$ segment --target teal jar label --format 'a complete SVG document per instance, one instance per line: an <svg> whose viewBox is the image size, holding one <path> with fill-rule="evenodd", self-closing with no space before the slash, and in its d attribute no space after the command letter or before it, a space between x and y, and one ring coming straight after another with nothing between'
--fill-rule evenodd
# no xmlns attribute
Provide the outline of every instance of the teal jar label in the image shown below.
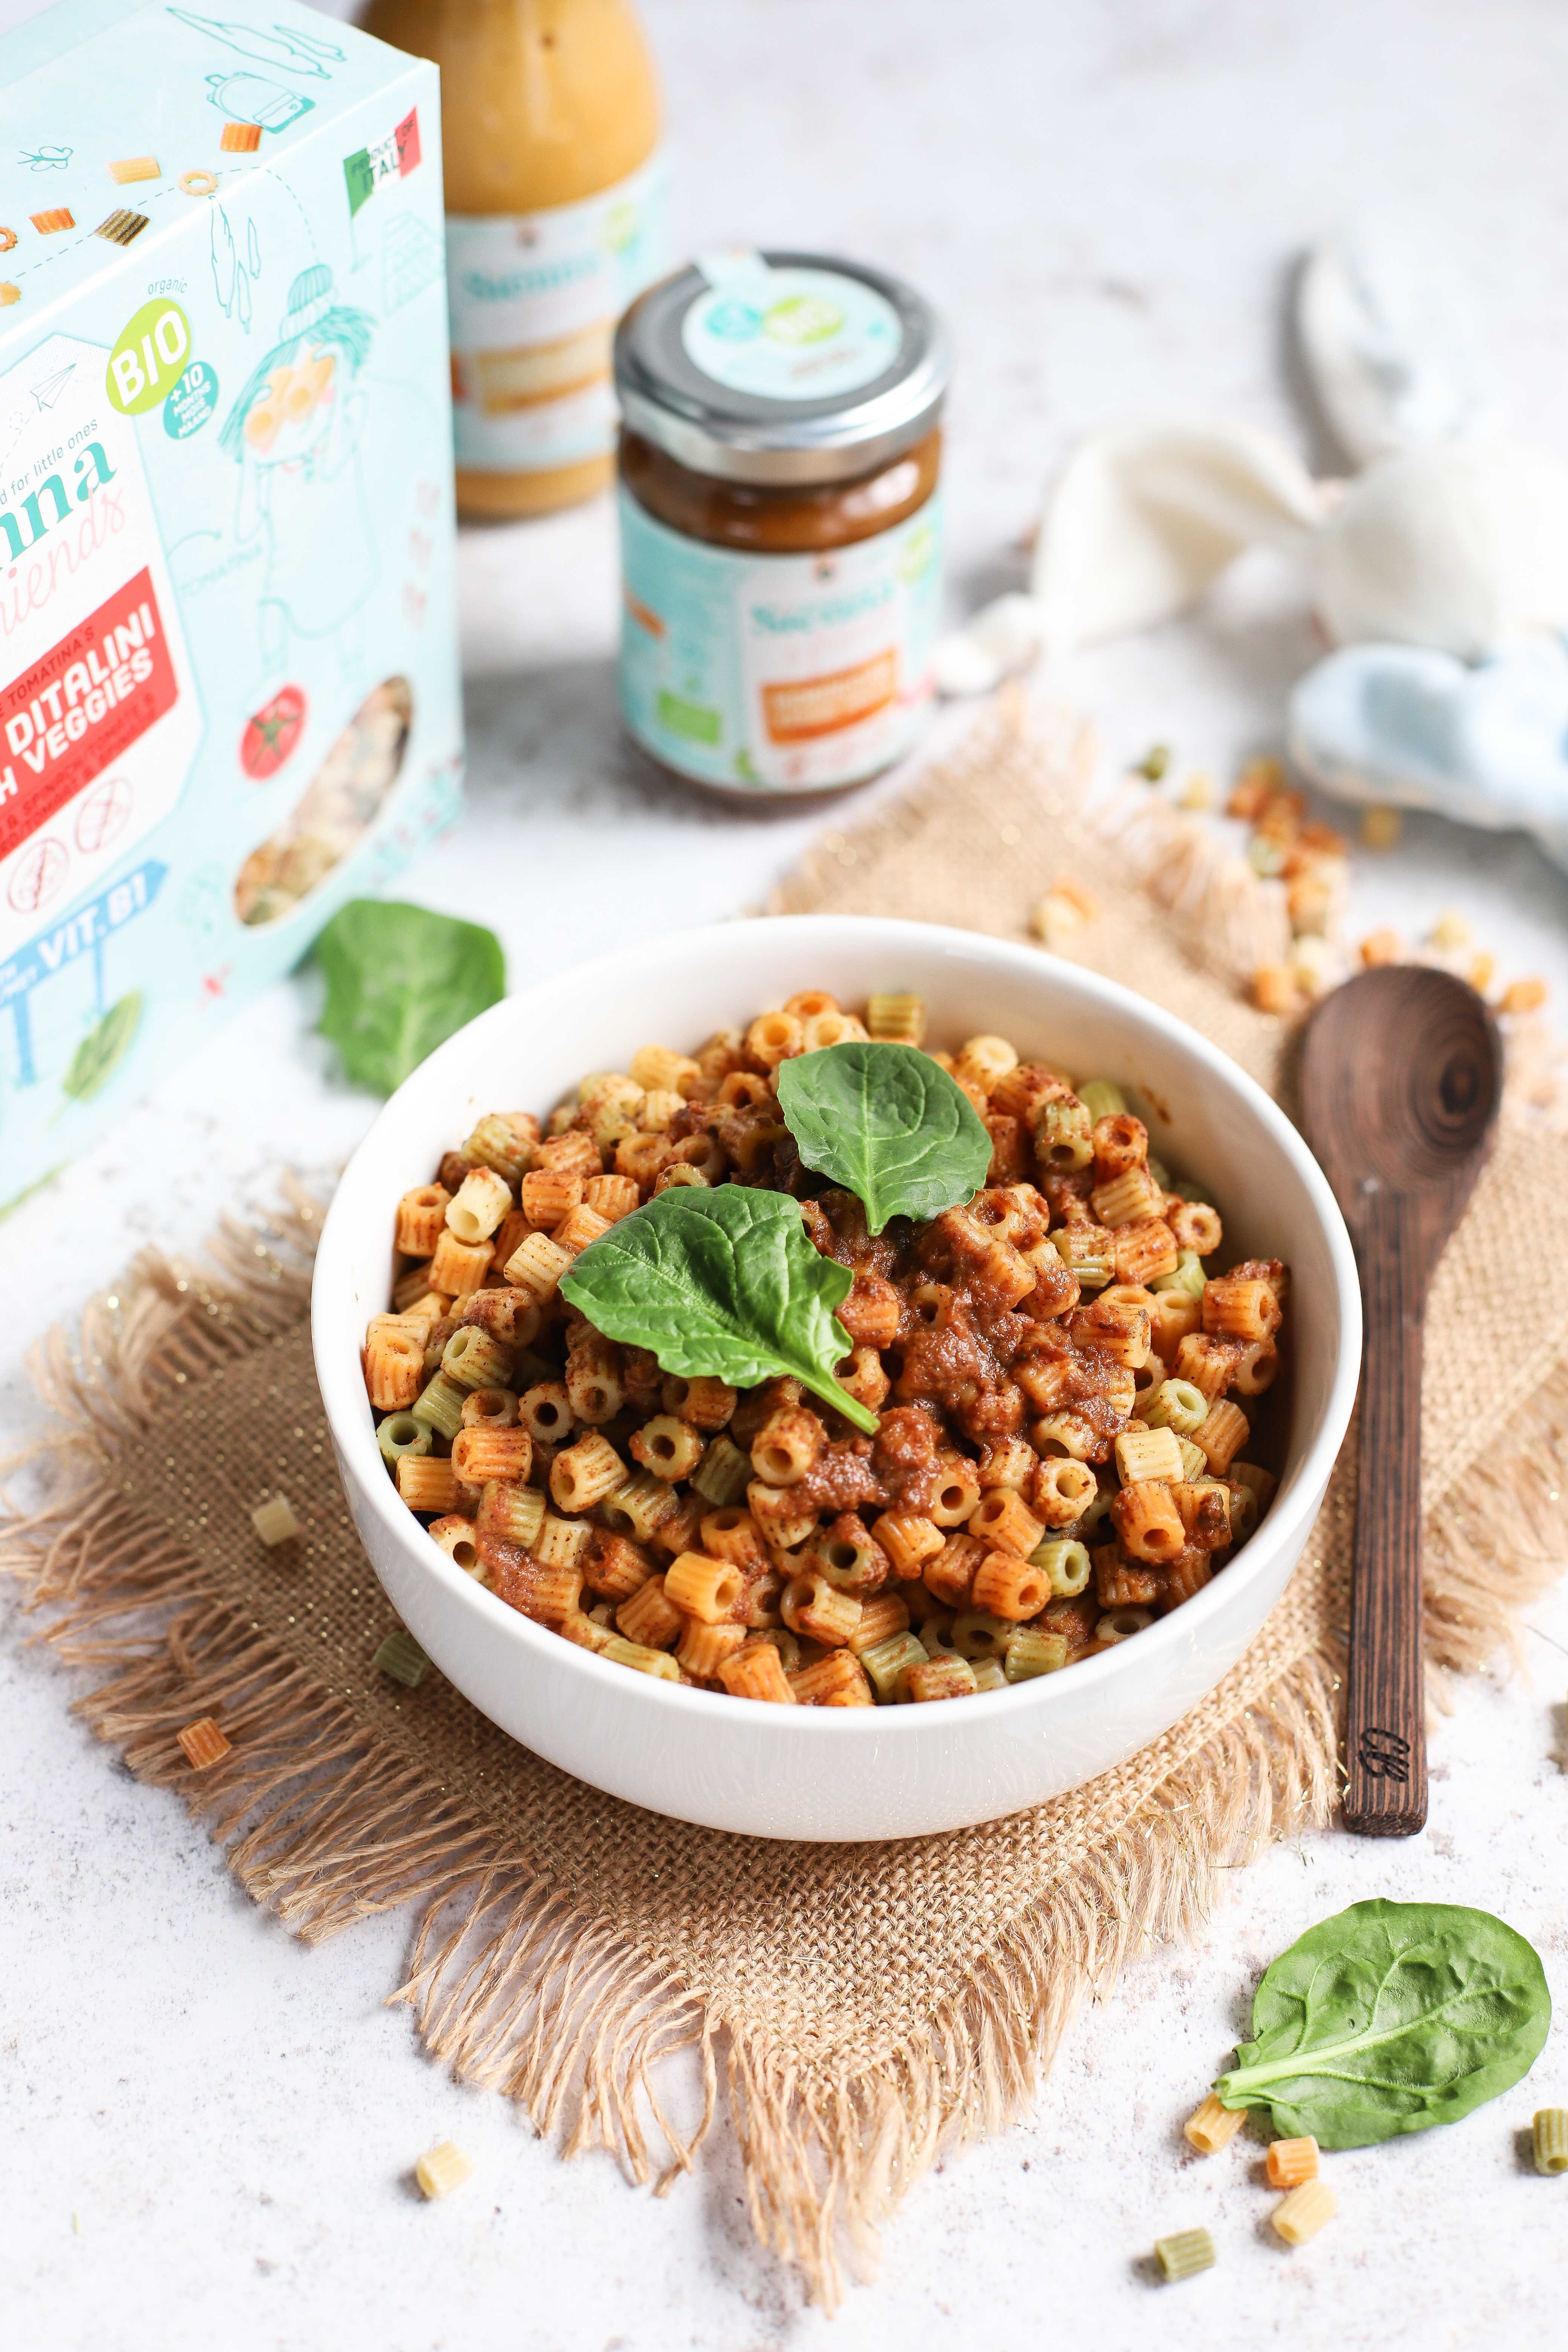
<svg viewBox="0 0 1568 2352"><path fill-rule="evenodd" d="M900 756L913 739L931 695L930 656L939 621L942 515L938 493L901 523L869 539L823 553L755 554L689 539L652 519L623 487L619 499L624 592L619 681L622 713L630 733L653 757L694 780L742 791L796 793L826 790L864 780Z"/></svg>
<svg viewBox="0 0 1568 2352"><path fill-rule="evenodd" d="M752 254L729 268L689 308L680 332L687 355L708 377L730 389L780 400L814 400L851 394L886 373L899 357L903 334L897 311L882 295L863 281L821 268L770 266Z"/></svg>

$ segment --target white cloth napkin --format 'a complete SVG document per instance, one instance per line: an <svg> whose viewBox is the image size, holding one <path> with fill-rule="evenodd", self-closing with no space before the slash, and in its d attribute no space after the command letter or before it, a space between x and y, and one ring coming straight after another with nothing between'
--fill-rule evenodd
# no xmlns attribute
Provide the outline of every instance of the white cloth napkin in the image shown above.
<svg viewBox="0 0 1568 2352"><path fill-rule="evenodd" d="M1091 436L1074 451L1045 502L1028 593L1003 597L935 649L938 689L949 695L983 692L1037 656L1167 620L1194 605L1245 549L1268 545L1302 567L1315 609L1339 648L1294 689L1288 723L1291 756L1308 776L1331 793L1435 809L1474 824L1529 827L1553 858L1568 863L1568 464L1510 437L1458 300L1438 269L1399 233L1380 226L1321 247L1301 276L1297 322L1302 355L1326 416L1358 472L1347 480L1314 480L1283 441L1243 425L1124 425Z"/></svg>

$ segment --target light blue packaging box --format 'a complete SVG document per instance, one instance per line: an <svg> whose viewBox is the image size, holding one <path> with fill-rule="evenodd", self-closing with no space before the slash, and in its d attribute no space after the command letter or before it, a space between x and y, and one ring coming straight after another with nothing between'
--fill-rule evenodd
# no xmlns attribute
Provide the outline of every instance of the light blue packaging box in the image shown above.
<svg viewBox="0 0 1568 2352"><path fill-rule="evenodd" d="M4 41L6 131L0 153L0 1205L65 1160L302 951L342 899L384 887L457 812L461 769L453 494L437 71L289 0L211 0L211 7L66 0Z"/></svg>

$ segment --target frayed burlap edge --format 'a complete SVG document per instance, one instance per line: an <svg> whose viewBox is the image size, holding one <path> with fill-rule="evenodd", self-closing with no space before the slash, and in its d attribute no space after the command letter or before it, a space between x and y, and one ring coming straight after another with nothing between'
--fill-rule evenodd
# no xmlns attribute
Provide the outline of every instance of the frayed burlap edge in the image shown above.
<svg viewBox="0 0 1568 2352"><path fill-rule="evenodd" d="M1339 1665L1327 1651L1299 1655L1237 1718L1183 1759L1139 1814L1091 1857L1075 1853L1055 1883L1003 1928L925 2027L876 2065L824 2078L769 2035L707 2003L659 1954L624 1937L583 1896L555 1886L421 1769L393 1753L211 1586L200 1564L128 1502L126 1473L163 1398L286 1330L303 1312L319 1207L298 1190L270 1229L227 1226L213 1248L221 1276L145 1254L118 1292L89 1304L75 1352L58 1332L43 1348L36 1379L58 1424L26 1458L52 1466L50 1499L5 1526L0 1565L21 1578L58 1654L100 1677L76 1707L142 1780L176 1790L208 1825L240 1884L293 1932L313 1942L378 1911L421 1906L404 1981L388 1999L409 2005L426 2048L461 2080L512 2097L567 2153L603 2147L635 2181L663 2190L691 2166L715 2116L721 2062L755 2231L830 2307L838 2300L842 2242L864 2272L874 2264L878 2226L938 2154L1020 2117L1082 1997L1105 1993L1131 1954L1195 1929L1212 1906L1220 1871L1333 1811ZM1515 1430L1515 1452L1475 1475L1426 1530L1427 1654L1436 1675L1475 1668L1515 1638L1518 1612L1552 1579L1552 1505L1568 1473L1568 1408L1546 1390ZM691 2046L700 2053L705 2098L696 2126L682 2131L659 2101L662 2062ZM235 1747L219 1766L198 1778L184 1764L173 1731L216 1709Z"/></svg>

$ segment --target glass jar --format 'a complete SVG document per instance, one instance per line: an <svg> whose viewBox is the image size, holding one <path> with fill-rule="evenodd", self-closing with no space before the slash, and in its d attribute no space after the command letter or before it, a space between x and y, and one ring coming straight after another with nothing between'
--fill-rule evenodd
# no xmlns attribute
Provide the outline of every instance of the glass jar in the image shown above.
<svg viewBox="0 0 1568 2352"><path fill-rule="evenodd" d="M710 255L644 293L617 330L614 364L623 418L619 466L623 596L619 685L623 720L639 746L680 777L744 797L827 793L867 781L910 748L927 708L941 592L940 415L949 373L946 339L931 310L902 282L859 264L801 253Z"/></svg>
<svg viewBox="0 0 1568 2352"><path fill-rule="evenodd" d="M363 29L440 68L458 506L468 516L514 517L543 513L599 493L612 478L615 429L609 348L616 318L662 266L664 181L657 81L640 26L626 0L370 0Z"/></svg>

